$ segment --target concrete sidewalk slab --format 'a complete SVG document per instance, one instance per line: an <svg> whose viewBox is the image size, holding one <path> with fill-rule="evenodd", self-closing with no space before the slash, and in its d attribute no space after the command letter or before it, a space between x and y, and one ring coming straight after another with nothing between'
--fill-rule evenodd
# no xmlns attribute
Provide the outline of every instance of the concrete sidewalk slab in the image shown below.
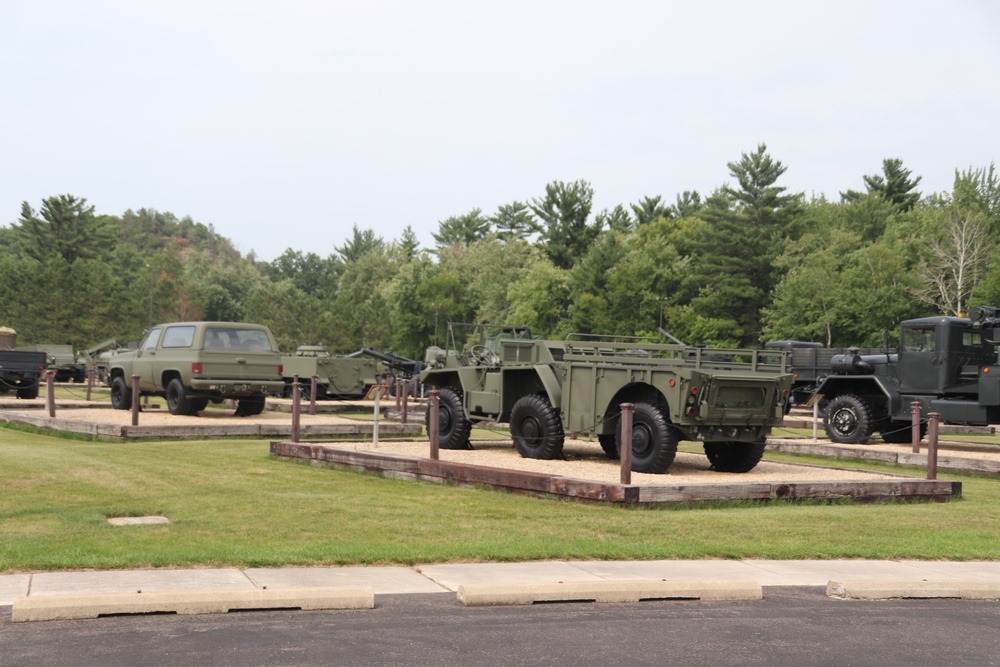
<svg viewBox="0 0 1000 667"><path fill-rule="evenodd" d="M613 580L648 579L689 580L758 580L761 573L759 569L741 561L713 559L715 560L667 560L645 561L585 561L575 562L571 564L586 572L604 579Z"/></svg>
<svg viewBox="0 0 1000 667"><path fill-rule="evenodd" d="M457 601L466 606L489 606L528 605L540 602L573 602L636 603L645 600L693 600L742 601L763 599L760 583L749 581L719 581L606 580L602 581L578 581L555 583L518 583L462 584L457 591Z"/></svg>
<svg viewBox="0 0 1000 667"><path fill-rule="evenodd" d="M588 572L574 563L559 561L541 561L537 562L507 563L479 563L423 565L416 567L417 571L450 591L456 592L461 584L480 584L503 583L514 581L528 583L542 583L576 581L602 581L601 577Z"/></svg>
<svg viewBox="0 0 1000 667"><path fill-rule="evenodd" d="M0 575L0 606L11 605L14 599L27 596L29 592L30 583L32 575L28 574L15 574L11 575Z"/></svg>
<svg viewBox="0 0 1000 667"><path fill-rule="evenodd" d="M849 580L905 579L916 580L927 577L928 572L917 567L911 562L838 559L840 560L796 560L782 561L760 560L747 560L742 562L759 570L758 574L754 577L766 586L826 586L831 579Z"/></svg>
<svg viewBox="0 0 1000 667"><path fill-rule="evenodd" d="M437 593L449 590L409 567L375 567L357 566L353 567L308 568L250 568L243 572L258 588L301 588L313 586L370 586L378 594Z"/></svg>
<svg viewBox="0 0 1000 667"><path fill-rule="evenodd" d="M30 596L40 596L107 593L132 593L141 590L145 592L179 590L253 590L257 587L238 569L224 569L131 570L113 571L57 572L31 574Z"/></svg>

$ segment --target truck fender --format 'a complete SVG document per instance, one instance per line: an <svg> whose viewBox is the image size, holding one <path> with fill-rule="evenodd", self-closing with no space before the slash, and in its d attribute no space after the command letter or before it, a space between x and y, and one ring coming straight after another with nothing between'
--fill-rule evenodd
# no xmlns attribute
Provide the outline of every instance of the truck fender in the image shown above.
<svg viewBox="0 0 1000 667"><path fill-rule="evenodd" d="M881 394L886 400L886 409L888 414L892 414L897 410L900 400L898 394L886 377L874 375L870 376L851 376L829 375L822 379L814 394L822 395L827 399L846 394L863 394L868 396Z"/></svg>
<svg viewBox="0 0 1000 667"><path fill-rule="evenodd" d="M562 389L558 379L550 365L535 365L534 368L543 386L552 406L559 409L561 405Z"/></svg>

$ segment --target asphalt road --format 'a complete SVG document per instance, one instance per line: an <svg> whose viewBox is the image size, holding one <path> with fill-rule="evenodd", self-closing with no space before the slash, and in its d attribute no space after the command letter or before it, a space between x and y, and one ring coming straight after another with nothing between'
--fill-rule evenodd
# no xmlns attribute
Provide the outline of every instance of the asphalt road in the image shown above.
<svg viewBox="0 0 1000 667"><path fill-rule="evenodd" d="M827 598L822 587L766 587L762 601L746 602L651 601L634 604L563 603L520 607L465 608L449 593L378 596L374 610L320 612L268 611L202 616L122 616L94 620L12 623L9 607L0 607L0 662L3 666L38 665L56 666L215 665L241 667L253 665L776 665L1000 665L1000 603L951 600L846 601Z"/></svg>

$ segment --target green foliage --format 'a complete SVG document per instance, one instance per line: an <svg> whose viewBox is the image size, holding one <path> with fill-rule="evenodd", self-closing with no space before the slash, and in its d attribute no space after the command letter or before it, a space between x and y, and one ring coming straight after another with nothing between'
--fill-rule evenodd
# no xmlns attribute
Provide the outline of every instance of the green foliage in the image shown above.
<svg viewBox="0 0 1000 667"><path fill-rule="evenodd" d="M524 240L540 231L540 227L527 205L521 202L515 201L510 204L500 205L497 211L489 220L496 232L498 238L505 241Z"/></svg>
<svg viewBox="0 0 1000 667"><path fill-rule="evenodd" d="M345 263L353 262L372 252L381 254L385 248L385 243L381 237L376 237L373 230L369 229L361 230L355 225L352 228L352 236L343 245L336 247L336 251L340 258Z"/></svg>
<svg viewBox="0 0 1000 667"><path fill-rule="evenodd" d="M491 224L490 220L482 215L482 209L476 208L465 214L451 217L439 222L439 231L432 234L439 250L457 246L462 247L467 247L482 239L490 232Z"/></svg>
<svg viewBox="0 0 1000 667"><path fill-rule="evenodd" d="M601 230L600 223L591 224L587 222L591 212L594 189L587 181L579 180L568 184L558 180L547 185L545 197L533 199L530 208L542 223L541 240L543 247L555 266L562 269L568 269L581 257L585 254L591 242L597 237Z"/></svg>
<svg viewBox="0 0 1000 667"><path fill-rule="evenodd" d="M71 195L60 195L44 200L38 216L27 202L23 202L21 214L17 228L21 250L28 256L42 262L58 257L70 264L78 259L100 259L106 256L113 243L113 231L109 218L95 215L93 206L86 206L86 199L78 199Z"/></svg>
<svg viewBox="0 0 1000 667"><path fill-rule="evenodd" d="M902 161L897 158L888 158L883 161L883 174L867 175L863 177L867 194L875 195L884 199L893 205L898 211L905 212L910 210L920 201L920 193L915 190L922 177L910 178L912 172L902 166ZM865 195L852 189L840 194L845 201L856 201Z"/></svg>

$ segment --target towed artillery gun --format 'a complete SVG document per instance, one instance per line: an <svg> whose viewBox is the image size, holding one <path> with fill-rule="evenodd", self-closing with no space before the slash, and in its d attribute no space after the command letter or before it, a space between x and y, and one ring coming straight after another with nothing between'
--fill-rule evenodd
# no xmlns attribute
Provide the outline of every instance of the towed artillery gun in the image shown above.
<svg viewBox="0 0 1000 667"><path fill-rule="evenodd" d="M539 340L525 328L500 327L490 332L480 326L458 353L454 333L455 325L448 324L449 352L439 351L432 366L420 372L421 382L440 391L439 422L439 446L448 449L468 449L471 426L478 422L507 422L517 451L525 458L560 459L566 434L594 434L608 457L619 458L621 443L621 403L634 403L632 439L632 469L637 472L666 473L673 462L679 440L701 441L714 470L745 473L755 467L763 455L766 437L773 426L782 422L792 380L784 351L717 349L651 342L639 339L569 337L566 341Z"/></svg>
<svg viewBox="0 0 1000 667"><path fill-rule="evenodd" d="M942 421L959 424L984 425L1000 423L1000 365L996 354L1000 342L1000 315L997 308L982 306L971 310L969 318L942 316L906 320L901 323L899 339L895 350L890 350L886 340L878 354L862 354L857 348L832 357L828 373L819 383L813 397L823 407L825 431L833 442L865 445L875 431L879 431L883 440L892 443L906 443L912 440L912 403L917 402L923 414L940 413ZM921 437L927 432L926 421L920 425Z"/></svg>
<svg viewBox="0 0 1000 667"><path fill-rule="evenodd" d="M309 400L311 396L311 385L310 378L316 377L316 399L333 398L361 398L365 396L369 388L379 382L379 372L378 363L373 359L360 358L358 353L341 357L332 356L324 346L312 345L304 345L297 348L295 355L284 355L282 359L283 373L285 384L284 395L289 398L292 394L292 385L296 375L299 379L303 400Z"/></svg>

